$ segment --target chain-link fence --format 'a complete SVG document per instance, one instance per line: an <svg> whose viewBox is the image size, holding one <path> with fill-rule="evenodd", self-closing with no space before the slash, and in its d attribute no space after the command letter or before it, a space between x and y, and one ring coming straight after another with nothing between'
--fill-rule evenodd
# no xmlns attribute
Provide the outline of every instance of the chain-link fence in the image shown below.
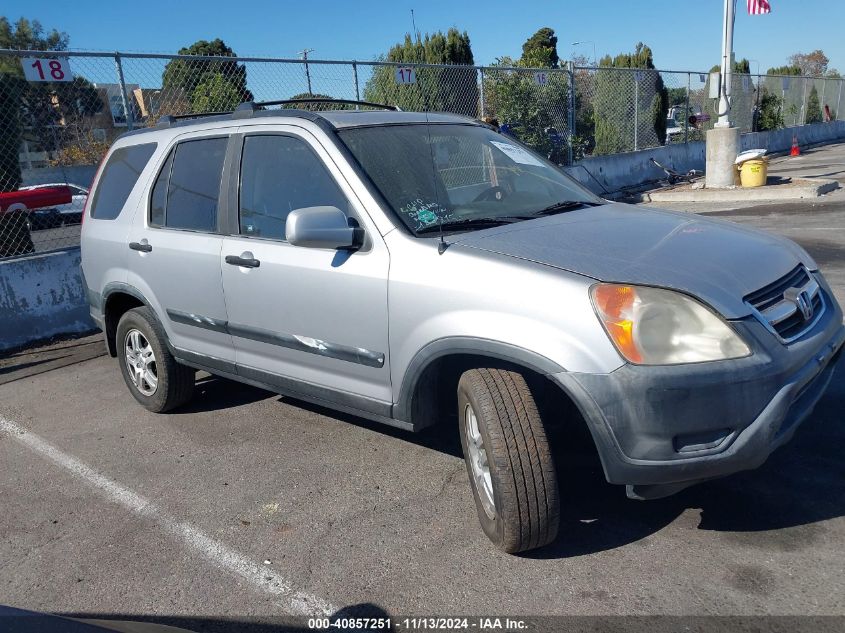
<svg viewBox="0 0 845 633"><path fill-rule="evenodd" d="M240 102L323 96L396 105L405 110L446 111L474 117L494 117L504 133L513 135L561 165L571 164L585 157L701 140L718 118L717 101L711 98L710 73L571 66L558 69L541 69L234 57L214 57L82 52L0 51L0 258L48 250L78 243L80 214L97 165L115 137L128 130L155 125L162 115L232 111ZM743 132L845 118L841 78L786 77L733 74L731 120ZM72 200L45 208L23 209L2 201L6 193L44 184L74 184Z"/></svg>

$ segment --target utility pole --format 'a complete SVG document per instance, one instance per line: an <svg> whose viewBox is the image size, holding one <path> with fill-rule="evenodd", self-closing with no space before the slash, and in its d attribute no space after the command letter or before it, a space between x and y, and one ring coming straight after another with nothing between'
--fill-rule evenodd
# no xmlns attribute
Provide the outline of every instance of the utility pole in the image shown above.
<svg viewBox="0 0 845 633"><path fill-rule="evenodd" d="M713 129L708 131L706 137L706 168L705 187L710 188L728 188L734 186L734 164L739 148L739 135L738 128L732 126L730 115L731 103L733 64L733 41L736 0L724 0L724 8L722 42L722 56L719 92L718 119Z"/></svg>
<svg viewBox="0 0 845 633"><path fill-rule="evenodd" d="M316 49L305 49L299 52L299 53L304 61L304 66L307 84L307 91L309 95L313 95L312 90L310 74L308 60L308 53L312 52Z"/></svg>

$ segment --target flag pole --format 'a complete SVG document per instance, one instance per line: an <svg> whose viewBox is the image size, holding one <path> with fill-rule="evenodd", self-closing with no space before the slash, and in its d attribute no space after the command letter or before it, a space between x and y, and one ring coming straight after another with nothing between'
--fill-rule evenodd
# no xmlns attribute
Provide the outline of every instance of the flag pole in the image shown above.
<svg viewBox="0 0 845 633"><path fill-rule="evenodd" d="M724 5L723 30L721 76L719 111L719 119L715 126L720 127L731 127L730 117L732 86L733 62L733 42L736 0L725 0Z"/></svg>
<svg viewBox="0 0 845 633"><path fill-rule="evenodd" d="M713 128L706 133L706 145L705 188L728 188L734 186L734 162L739 150L739 130L731 125L730 114L733 59L732 55L734 26L735 0L724 0L724 14L722 38L722 59L719 89L718 119Z"/></svg>

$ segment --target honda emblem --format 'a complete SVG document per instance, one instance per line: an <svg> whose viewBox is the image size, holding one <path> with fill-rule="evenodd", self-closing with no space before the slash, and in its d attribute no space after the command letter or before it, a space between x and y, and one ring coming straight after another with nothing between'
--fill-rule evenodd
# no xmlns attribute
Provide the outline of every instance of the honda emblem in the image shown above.
<svg viewBox="0 0 845 633"><path fill-rule="evenodd" d="M814 311L811 298L806 290L802 290L797 296L795 300L796 306L800 311L805 321L812 319Z"/></svg>

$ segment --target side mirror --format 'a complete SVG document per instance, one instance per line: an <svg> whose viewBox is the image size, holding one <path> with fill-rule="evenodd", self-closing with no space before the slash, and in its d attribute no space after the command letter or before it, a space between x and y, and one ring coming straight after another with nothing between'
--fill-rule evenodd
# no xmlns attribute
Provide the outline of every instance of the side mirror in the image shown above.
<svg viewBox="0 0 845 633"><path fill-rule="evenodd" d="M289 243L296 246L315 248L356 250L363 245L364 232L362 228L351 226L347 217L341 210L333 206L317 206L297 209L290 212L286 220L286 238Z"/></svg>

